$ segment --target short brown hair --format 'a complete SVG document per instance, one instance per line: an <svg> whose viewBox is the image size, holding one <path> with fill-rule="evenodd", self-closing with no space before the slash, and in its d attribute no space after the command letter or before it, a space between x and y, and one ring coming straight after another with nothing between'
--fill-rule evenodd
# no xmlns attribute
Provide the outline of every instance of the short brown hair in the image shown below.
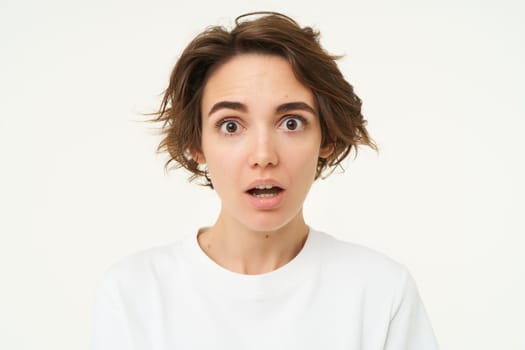
<svg viewBox="0 0 525 350"><path fill-rule="evenodd" d="M366 129L366 122L361 113L361 100L354 92L352 87L344 78L335 61L339 57L328 54L319 44L319 33L310 27L301 27L292 19L282 14L270 12L244 14L236 18L235 26L231 31L219 26L210 27L195 37L185 49L174 67L159 110L152 121L163 122L162 132L165 136L158 147L158 151L168 151L170 158L165 165L166 169L173 160L177 167L183 167L192 172L190 181L200 177L205 177L205 185L212 186L205 172L193 158L192 153L201 151L201 100L206 80L212 70L236 55L248 53L260 53L280 56L287 60L298 80L313 92L318 106L322 137L321 146L333 145L334 150L328 158L319 158L317 167L316 180L326 168L333 168L346 158L352 149L356 152L359 144L376 148ZM241 19L255 14L263 15L251 20Z"/></svg>

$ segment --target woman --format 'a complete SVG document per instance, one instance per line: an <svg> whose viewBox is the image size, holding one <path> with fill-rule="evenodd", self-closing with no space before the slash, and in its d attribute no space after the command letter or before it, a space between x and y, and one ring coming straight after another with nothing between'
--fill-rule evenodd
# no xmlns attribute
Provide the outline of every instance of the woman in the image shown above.
<svg viewBox="0 0 525 350"><path fill-rule="evenodd" d="M361 102L338 69L333 57L324 52L313 29L300 27L291 18L275 13L266 13L261 17L250 20L238 18L234 30L213 27L198 35L187 47L174 68L156 121L164 122L165 137L158 148L168 151L173 161L193 172L192 179L201 178L216 191L221 200L221 211L213 227L205 228L170 246L152 249L128 257L108 271L98 290L95 326L94 349L300 349L424 350L438 349L432 331L412 278L402 266L379 254L362 247L339 241L308 226L303 217L303 203L313 181L337 165L359 144L375 147L367 132L361 112Z"/></svg>

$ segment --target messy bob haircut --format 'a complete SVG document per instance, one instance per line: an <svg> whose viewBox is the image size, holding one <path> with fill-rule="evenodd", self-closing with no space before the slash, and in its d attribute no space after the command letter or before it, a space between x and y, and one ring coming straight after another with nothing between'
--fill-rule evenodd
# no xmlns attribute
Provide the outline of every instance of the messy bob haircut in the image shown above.
<svg viewBox="0 0 525 350"><path fill-rule="evenodd" d="M213 26L196 36L185 49L176 64L171 74L169 85L165 91L160 108L151 121L163 122L162 131L164 137L158 147L157 152L168 151L170 158L165 165L166 170L173 161L177 168L183 167L191 172L190 181L200 178L204 180L203 185L213 187L205 169L191 156L201 151L201 134L202 130L201 103L204 87L211 72L234 56L251 53L280 56L288 61L297 79L312 91L317 104L322 136L321 147L332 145L333 151L329 157L318 159L317 170L315 179L319 178L325 170L331 169L328 174L346 158L353 149L356 154L358 145L365 145L377 149L366 129L366 122L361 113L361 100L354 92L352 87L344 78L335 61L339 57L328 54L319 44L319 33L310 27L301 27L292 19L282 14L273 12L256 12L242 15L236 18L234 28L230 31L220 26Z"/></svg>

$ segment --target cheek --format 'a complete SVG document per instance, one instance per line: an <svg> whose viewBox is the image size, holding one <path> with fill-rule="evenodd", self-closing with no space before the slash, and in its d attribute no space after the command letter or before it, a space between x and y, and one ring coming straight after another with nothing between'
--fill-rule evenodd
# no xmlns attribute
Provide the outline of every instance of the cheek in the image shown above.
<svg viewBox="0 0 525 350"><path fill-rule="evenodd" d="M281 161L285 167L289 169L299 173L295 175L300 177L300 174L315 174L319 155L319 149L317 145L306 144L308 145L304 145L287 148L285 153L282 154Z"/></svg>
<svg viewBox="0 0 525 350"><path fill-rule="evenodd" d="M218 191L227 184L237 183L242 169L243 161L243 154L241 154L243 148L222 142L211 142L208 144L203 141L203 152L206 159L206 165L211 179L214 184L215 189Z"/></svg>

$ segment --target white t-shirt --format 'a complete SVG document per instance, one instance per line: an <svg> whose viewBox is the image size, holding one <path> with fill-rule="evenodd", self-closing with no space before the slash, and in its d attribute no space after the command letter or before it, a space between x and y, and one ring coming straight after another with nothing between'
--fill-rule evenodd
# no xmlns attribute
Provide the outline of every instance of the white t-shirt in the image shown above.
<svg viewBox="0 0 525 350"><path fill-rule="evenodd" d="M97 291L93 345L93 350L103 350L254 349L407 350L438 350L432 329L412 278L404 267L384 256L366 248L338 240L324 233L311 229L305 244L297 256L285 265L271 272L258 275L246 275L233 272L218 265L202 251L195 233L172 245L147 250L128 257L109 269L101 282Z"/></svg>

